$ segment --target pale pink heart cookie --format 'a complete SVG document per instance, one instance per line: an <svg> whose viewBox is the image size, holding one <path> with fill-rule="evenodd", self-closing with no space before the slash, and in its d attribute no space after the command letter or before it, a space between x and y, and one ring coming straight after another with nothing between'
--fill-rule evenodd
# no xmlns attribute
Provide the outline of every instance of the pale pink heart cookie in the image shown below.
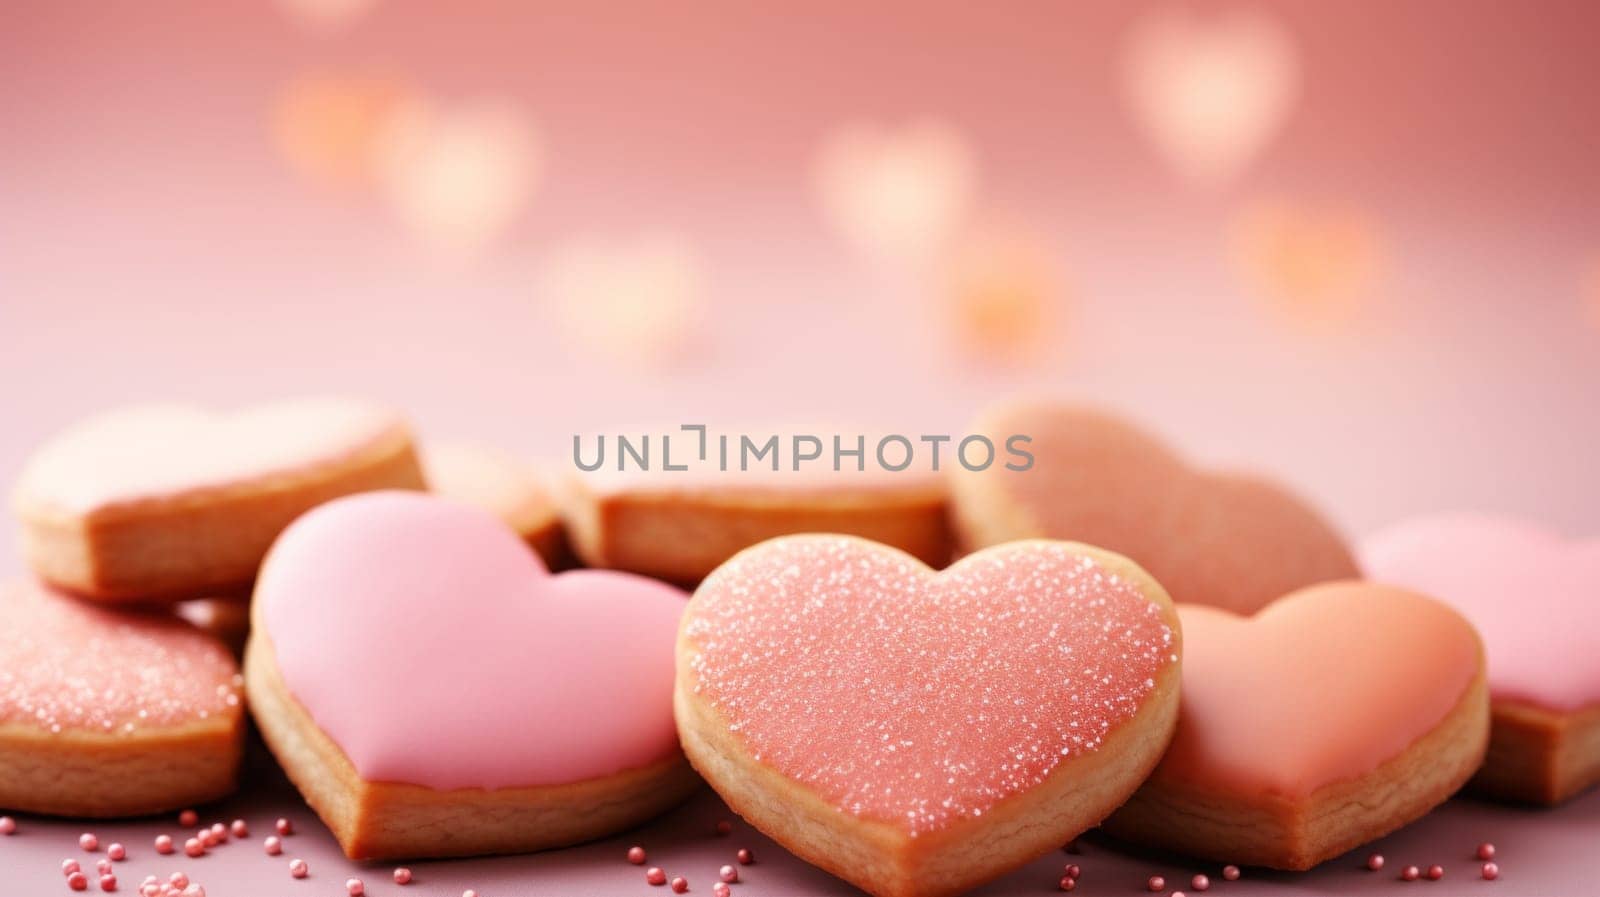
<svg viewBox="0 0 1600 897"><path fill-rule="evenodd" d="M1088 546L1039 540L991 548L937 573L903 551L845 535L795 535L768 541L738 554L705 580L690 603L679 638L675 703L680 736L691 762L737 812L798 855L879 897L956 894L1061 846L1114 810L1146 776L1168 744L1177 712L1180 639L1174 608L1160 585L1127 559Z"/></svg>
<svg viewBox="0 0 1600 897"><path fill-rule="evenodd" d="M244 728L240 678L234 658L215 640L164 613L113 610L78 601L31 580L0 583L0 808L59 815L101 817L144 815L217 799L234 790L240 760Z"/></svg>
<svg viewBox="0 0 1600 897"><path fill-rule="evenodd" d="M1541 803L1559 803L1600 781L1600 624L1600 539L1569 541L1530 522L1489 516L1460 514L1418 518L1387 528L1363 542L1362 563L1374 579L1424 591L1452 604L1476 625L1485 642L1493 710L1493 725L1488 757L1473 785L1496 796Z"/></svg>
<svg viewBox="0 0 1600 897"><path fill-rule="evenodd" d="M1464 784L1481 763L1488 736L1488 706L1482 650L1471 624L1444 604L1404 590L1355 581L1319 585L1290 594L1250 618L1197 605L1179 605L1185 640L1181 717L1170 749L1146 784L1105 826L1120 837L1225 862L1302 871L1423 816Z"/></svg>
<svg viewBox="0 0 1600 897"><path fill-rule="evenodd" d="M1031 468L1018 471L997 462L979 473L956 468L952 476L952 506L957 532L970 549L1031 537L1079 540L1125 554L1150 572L1181 603L1199 603L1249 614L1301 586L1359 576L1353 556L1341 536L1314 508L1279 483L1252 475L1198 470L1152 435L1113 414L1048 399L1005 403L982 414L970 432L990 435L999 445L1018 435L1032 439L1024 446L1035 458Z"/></svg>
<svg viewBox="0 0 1600 897"><path fill-rule="evenodd" d="M177 404L131 406L83 421L38 448L25 467L14 496L27 561L42 579L85 597L111 601L165 601L246 591L271 541L291 520L311 507L338 496L377 488L421 488L422 482L405 420L389 409L356 400L321 398L275 402L221 414Z"/></svg>
<svg viewBox="0 0 1600 897"><path fill-rule="evenodd" d="M551 576L532 550L496 518L476 508L412 492L378 492L331 502L295 521L275 544L257 581L246 673L257 725L285 770L352 858L426 857L519 852L575 843L626 828L676 803L698 784L678 747L671 710L673 636L685 604L682 591L641 577L602 571L577 571Z"/></svg>

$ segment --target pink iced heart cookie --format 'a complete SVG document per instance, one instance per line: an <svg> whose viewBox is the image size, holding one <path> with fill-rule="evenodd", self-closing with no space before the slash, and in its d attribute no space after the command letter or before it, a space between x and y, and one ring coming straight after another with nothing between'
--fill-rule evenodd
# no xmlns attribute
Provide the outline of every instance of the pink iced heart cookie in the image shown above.
<svg viewBox="0 0 1600 897"><path fill-rule="evenodd" d="M958 533L970 548L1033 537L1080 540L1127 555L1157 578L1177 602L1204 604L1250 614L1296 588L1360 575L1351 552L1337 532L1315 509L1278 483L1251 475L1197 470L1150 434L1116 416L1086 407L1039 399L1002 405L984 413L970 431L990 435L997 445L1019 435L1032 439L1025 446L1035 458L1031 468L1017 471L997 462L980 472L957 469L952 479L952 507Z"/></svg>
<svg viewBox="0 0 1600 897"><path fill-rule="evenodd" d="M1180 639L1174 607L1158 583L1126 558L1088 546L1039 540L992 547L937 573L904 552L852 536L796 534L745 549L711 574L694 594L679 635L675 704L680 735L691 762L737 812L798 855L879 897L956 894L1042 855L1099 822L1131 794L1166 749L1176 718Z"/></svg>
<svg viewBox="0 0 1600 897"><path fill-rule="evenodd" d="M1250 618L1200 605L1179 605L1185 641L1181 716L1170 749L1148 781L1106 824L1107 831L1130 840L1226 862L1302 871L1417 819L1455 792L1479 767L1488 737L1488 706L1481 646L1470 624L1443 603L1403 590L1354 581L1313 586L1286 596Z"/></svg>
<svg viewBox="0 0 1600 897"><path fill-rule="evenodd" d="M307 509L338 496L379 488L422 488L422 480L405 420L390 409L355 400L320 398L274 402L221 414L176 404L132 406L87 419L48 442L31 456L16 489L15 506L22 523L23 550L34 572L55 586L98 600L159 601L247 591L266 550L283 527Z"/></svg>
<svg viewBox="0 0 1600 897"><path fill-rule="evenodd" d="M629 574L581 570L553 576L515 533L485 511L417 493L377 492L330 502L294 522L275 543L257 581L246 673L253 715L282 766L352 858L450 856L528 851L583 841L634 825L683 799L698 783L677 746L671 706L673 636L685 604L682 591Z"/></svg>
<svg viewBox="0 0 1600 897"><path fill-rule="evenodd" d="M1477 626L1485 642L1493 722L1488 758L1473 785L1495 796L1546 804L1561 802L1600 781L1600 655L1594 646L1600 641L1600 540L1569 541L1529 522L1478 515L1448 515L1420 518L1391 527L1363 542L1362 561L1372 578L1422 590L1452 604Z"/></svg>

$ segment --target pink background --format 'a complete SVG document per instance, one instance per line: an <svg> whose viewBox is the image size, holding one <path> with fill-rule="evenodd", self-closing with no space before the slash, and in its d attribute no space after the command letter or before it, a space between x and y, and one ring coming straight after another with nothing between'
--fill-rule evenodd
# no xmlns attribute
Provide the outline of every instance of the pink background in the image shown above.
<svg viewBox="0 0 1600 897"><path fill-rule="evenodd" d="M1572 532L1595 532L1600 482L1592 473L1600 427L1600 298L1585 293L1584 273L1600 262L1600 118L1594 6L1581 3L1292 3L1272 8L1299 46L1302 92L1281 133L1233 185L1199 190L1178 179L1134 124L1118 84L1118 57L1138 4L1007 4L982 13L969 4L811 4L803 17L732 3L658 5L625 15L577 6L383 3L336 36L307 35L271 4L189 4L180 9L68 2L10 4L0 34L0 448L0 479L11 479L32 444L82 414L128 400L185 397L223 403L316 390L368 393L410 408L426 435L480 437L564 460L572 434L648 422L815 419L845 415L886 428L958 428L985 400L1024 389L1108 401L1156 425L1203 458L1254 465L1287 476L1357 534L1414 511L1476 507L1530 514ZM964 132L981 166L982 204L1034 223L1072 285L1057 301L1065 323L1040 361L1015 368L954 359L922 287L870 265L827 228L810 182L817 145L831 127L856 117L895 123L930 114ZM539 190L497 247L467 267L436 264L370 196L320 191L285 164L271 140L270 111L284 85L305 71L387 72L444 98L503 95L524 106L542 135L546 158ZM546 249L572 233L622 237L659 228L686 235L705 259L708 318L688 358L653 370L619 364L562 338L537 280ZM1227 224L1241 206L1264 194L1355 203L1386 235L1392 268L1349 326L1332 333L1285 326L1244 291L1227 260Z"/></svg>
<svg viewBox="0 0 1600 897"><path fill-rule="evenodd" d="M1151 423L1201 458L1275 471L1318 500L1354 535L1414 512L1471 507L1530 515L1576 535L1599 530L1600 356L1600 68L1598 8L1584 2L1204 3L1177 6L1209 16L1262 8L1293 36L1301 88L1280 129L1233 181L1210 187L1184 182L1136 123L1119 79L1131 27L1164 3L812 4L786 12L747 3L652 4L607 11L591 4L379 3L337 34L311 34L285 14L286 3L119 4L24 1L0 11L0 482L11 480L35 443L85 413L132 400L182 398L222 403L310 392L368 393L410 409L425 436L481 438L564 461L572 433L683 421L853 419L918 433L957 429L986 401L1016 392L1055 392L1107 402ZM842 241L819 210L811 175L820 143L840 123L861 118L893 124L929 115L948 123L974 148L983 210L1029 223L1067 284L1047 299L1060 321L1041 356L1014 365L972 362L937 311L929 279L876 264ZM545 157L536 193L497 242L467 263L443 263L420 248L371 192L326 190L297 173L273 143L272 111L286 84L310 71L386 75L446 101L483 95L507 98L534 121ZM661 365L619 362L566 334L540 280L552 247L577 234L614 238L661 230L687 238L704 260L706 316L685 356ZM1253 296L1229 261L1229 228L1244 207L1269 196L1356 207L1381 237L1387 263L1342 327L1299 327ZM1397 837L1456 853L1509 827L1544 858L1542 892L1587 888L1594 865L1576 844L1600 832L1594 796L1551 815L1459 804ZM829 880L795 866L766 893L811 893ZM493 869L580 868L550 855L494 862ZM0 539L0 574L19 569L13 541ZM1316 879L1274 879L1274 892L1322 887ZM1341 873L1334 890L1381 886ZM1500 894L1530 883L1509 873Z"/></svg>

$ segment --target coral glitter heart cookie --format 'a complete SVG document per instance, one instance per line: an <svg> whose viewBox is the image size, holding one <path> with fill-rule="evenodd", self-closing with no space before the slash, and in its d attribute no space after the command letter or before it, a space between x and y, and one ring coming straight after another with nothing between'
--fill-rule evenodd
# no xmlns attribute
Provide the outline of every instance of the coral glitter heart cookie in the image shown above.
<svg viewBox="0 0 1600 897"><path fill-rule="evenodd" d="M1417 819L1465 784L1482 760L1488 734L1488 708L1481 647L1471 624L1446 606L1416 593L1360 582L1317 585L1291 594L1249 618L1200 605L1179 605L1185 641L1181 717L1170 750L1140 791L1106 823L1105 830L1129 840L1227 862L1301 871Z"/></svg>
<svg viewBox="0 0 1600 897"><path fill-rule="evenodd" d="M352 400L308 399L260 405L221 415L182 405L147 405L120 409L80 423L39 448L26 466L14 497L21 522L24 553L35 572L49 583L86 597L105 600L170 600L246 591L267 548L283 527L305 510L337 496L378 488L422 488L422 481L405 421L387 409Z"/></svg>
<svg viewBox="0 0 1600 897"><path fill-rule="evenodd" d="M1450 603L1477 626L1485 642L1492 707L1492 728L1488 756L1473 787L1499 797L1546 804L1561 802L1600 781L1600 601L1600 540L1569 541L1532 523L1490 516L1461 514L1419 518L1386 529L1362 543L1362 562L1373 579L1424 591Z"/></svg>
<svg viewBox="0 0 1600 897"><path fill-rule="evenodd" d="M30 580L0 584L0 808L57 815L100 817L143 815L214 800L234 790L244 732L241 684L234 660L222 646L185 623L160 613L113 610L82 603Z"/></svg>
<svg viewBox="0 0 1600 897"><path fill-rule="evenodd" d="M1175 612L1162 587L1129 560L1088 546L1040 540L991 548L938 573L899 550L848 536L801 535L772 540L740 553L706 579L691 601L679 638L675 703L680 735L690 760L734 810L794 853L879 897L957 894L1059 847L1109 814L1136 788L1164 751L1177 716L1180 638Z"/></svg>
<svg viewBox="0 0 1600 897"><path fill-rule="evenodd" d="M271 550L257 583L245 670L255 720L279 762L352 859L451 856L527 851L576 843L627 828L677 803L699 784L678 747L672 716L673 639L686 597L670 586L626 574L580 570L553 576L512 531L485 511L426 495L386 491L339 499L310 512L288 528Z"/></svg>
<svg viewBox="0 0 1600 897"><path fill-rule="evenodd" d="M1317 583L1360 576L1352 554L1338 533L1313 509L1278 484L1251 476L1196 471L1152 436L1112 415L1088 408L1046 401L1012 403L989 411L974 426L972 433L1026 434L1036 463L1020 472L997 464L982 472L958 471L952 481L952 506L959 537L972 548L1023 538L1040 537L1080 540L1126 555L1149 571L1181 603L1199 603L1250 614L1293 589Z"/></svg>
<svg viewBox="0 0 1600 897"><path fill-rule="evenodd" d="M480 507L500 518L530 545L551 569L562 569L571 565L565 533L555 501L532 466L498 450L469 443L429 444L423 454L423 465L430 490L443 497Z"/></svg>

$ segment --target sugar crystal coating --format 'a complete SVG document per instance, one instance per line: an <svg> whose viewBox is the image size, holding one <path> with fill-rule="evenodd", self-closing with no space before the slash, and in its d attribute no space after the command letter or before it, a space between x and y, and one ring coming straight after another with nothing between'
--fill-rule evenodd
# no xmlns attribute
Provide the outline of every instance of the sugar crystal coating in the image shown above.
<svg viewBox="0 0 1600 897"><path fill-rule="evenodd" d="M795 536L767 543L738 556L707 579L691 604L685 633L696 649L690 660L693 691L712 706L757 759L812 789L845 813L901 825L913 836L960 818L979 817L997 802L1038 785L1063 761L1094 751L1114 728L1134 715L1154 689L1157 675L1176 660L1174 634L1152 601L1133 584L1062 543L1024 542L985 551L936 574L905 554L861 540L834 536Z"/></svg>
<svg viewBox="0 0 1600 897"><path fill-rule="evenodd" d="M0 723L30 723L52 733L73 730L128 736L145 729L183 724L212 716L241 713L241 683L234 660L220 644L178 620L158 614L111 610L76 601L29 581L0 584Z"/></svg>

